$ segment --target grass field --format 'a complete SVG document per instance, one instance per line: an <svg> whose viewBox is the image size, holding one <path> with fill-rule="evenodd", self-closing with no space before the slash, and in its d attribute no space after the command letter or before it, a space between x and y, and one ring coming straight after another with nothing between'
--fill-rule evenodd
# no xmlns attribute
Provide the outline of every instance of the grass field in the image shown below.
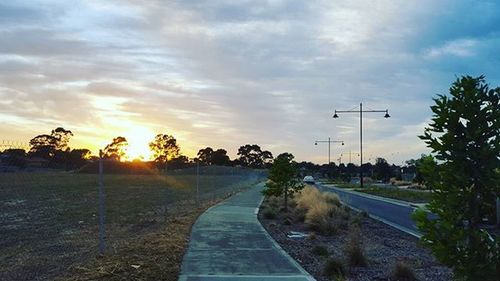
<svg viewBox="0 0 500 281"><path fill-rule="evenodd" d="M410 202L415 203L426 203L430 201L432 194L431 192L411 190L407 189L392 188L372 187L368 187L370 188L356 189L356 191L388 198L396 199Z"/></svg>
<svg viewBox="0 0 500 281"><path fill-rule="evenodd" d="M50 280L60 276L72 268L97 256L98 208L97 176L93 174L79 174L60 172L49 173L18 173L0 174L0 253L0 280ZM191 172L174 171L169 175L104 175L107 254L111 255L121 252L129 242L164 228L174 218L186 215L195 209L196 176ZM219 199L249 186L260 179L258 173L248 170L229 173L219 166L220 170L206 171L199 179L200 201L205 205L211 201Z"/></svg>

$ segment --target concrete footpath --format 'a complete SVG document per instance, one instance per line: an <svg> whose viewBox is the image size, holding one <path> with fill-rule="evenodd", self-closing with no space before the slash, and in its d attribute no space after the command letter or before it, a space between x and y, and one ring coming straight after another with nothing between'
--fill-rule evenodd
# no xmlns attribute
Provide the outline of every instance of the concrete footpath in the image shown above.
<svg viewBox="0 0 500 281"><path fill-rule="evenodd" d="M209 281L222 280L250 281L259 280L265 281L279 280L300 281L315 280L286 253L279 246L262 227L257 218L258 207L263 197L261 193L263 183L236 195L209 209L199 217L192 230L189 246L183 260L181 274L178 281L194 281L205 280Z"/></svg>

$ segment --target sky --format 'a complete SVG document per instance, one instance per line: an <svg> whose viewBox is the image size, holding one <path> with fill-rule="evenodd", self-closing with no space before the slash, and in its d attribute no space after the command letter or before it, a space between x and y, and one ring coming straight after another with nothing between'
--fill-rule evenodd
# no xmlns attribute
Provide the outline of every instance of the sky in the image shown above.
<svg viewBox="0 0 500 281"><path fill-rule="evenodd" d="M397 164L429 151L418 137L432 116L430 107L436 94L446 94L451 83L461 75L484 75L491 86L500 86L500 1L445 0L311 1L153 1L126 0L108 1L1 1L0 9L0 140L27 143L33 136L48 133L59 125L75 133L70 145L74 148L89 148L96 152L117 136L126 136L137 156L147 153L147 143L158 133L170 134L177 138L182 153L192 157L199 149L207 146L226 149L232 158L240 145L255 143L276 155L283 152L292 152L299 161L328 162L328 145L314 145L314 140L343 140L346 145L332 144L332 160L346 162L348 152L359 152L359 120L357 114L340 114L340 118L332 119L334 110L356 110L362 101L364 109L388 110L392 118L384 119L382 113L365 114L363 120L363 148L365 160L373 162L376 156Z"/></svg>

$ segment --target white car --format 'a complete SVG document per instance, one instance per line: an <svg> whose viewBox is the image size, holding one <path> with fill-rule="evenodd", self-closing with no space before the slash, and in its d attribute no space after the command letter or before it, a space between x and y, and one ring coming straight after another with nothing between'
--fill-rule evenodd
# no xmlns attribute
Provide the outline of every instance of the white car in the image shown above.
<svg viewBox="0 0 500 281"><path fill-rule="evenodd" d="M303 180L304 183L309 184L315 184L315 179L311 176L305 176Z"/></svg>

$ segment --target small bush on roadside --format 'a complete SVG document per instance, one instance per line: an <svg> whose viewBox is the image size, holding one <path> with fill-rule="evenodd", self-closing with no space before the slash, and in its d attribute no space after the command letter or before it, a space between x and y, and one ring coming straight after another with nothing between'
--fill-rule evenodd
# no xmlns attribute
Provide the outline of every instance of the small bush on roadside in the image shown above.
<svg viewBox="0 0 500 281"><path fill-rule="evenodd" d="M263 217L266 219L275 219L277 216L277 212L273 209L265 209L263 213Z"/></svg>
<svg viewBox="0 0 500 281"><path fill-rule="evenodd" d="M296 199L295 201L297 205L296 208L300 210L307 211L319 201L322 201L321 194L321 192L317 189L313 187L307 186L299 193L297 194Z"/></svg>
<svg viewBox="0 0 500 281"><path fill-rule="evenodd" d="M312 248L312 252L314 255L321 256L328 256L328 251L326 247L321 245L316 245Z"/></svg>
<svg viewBox="0 0 500 281"><path fill-rule="evenodd" d="M329 203L339 207L341 206L341 202L338 196L338 195L335 194L330 192L325 192L321 194L323 198L327 203Z"/></svg>
<svg viewBox="0 0 500 281"><path fill-rule="evenodd" d="M313 229L314 229L323 233L330 233L333 227L332 221L330 219L333 206L326 203L322 201L319 201L313 206L308 210L305 216L305 223L309 225Z"/></svg>
<svg viewBox="0 0 500 281"><path fill-rule="evenodd" d="M359 216L353 216L351 220L350 221L350 225L353 227L357 227L361 226L362 222L362 218Z"/></svg>
<svg viewBox="0 0 500 281"><path fill-rule="evenodd" d="M358 228L353 228L350 233L348 240L343 250L344 254L346 257L347 261L350 266L367 266L367 261L363 251L361 242L360 233Z"/></svg>
<svg viewBox="0 0 500 281"><path fill-rule="evenodd" d="M286 225L291 225L292 223L290 219L289 218L285 218L283 221L283 224Z"/></svg>
<svg viewBox="0 0 500 281"><path fill-rule="evenodd" d="M345 270L344 266L340 260L333 258L329 258L325 263L324 265L323 272L324 275L331 279L335 279L342 278L345 276Z"/></svg>
<svg viewBox="0 0 500 281"><path fill-rule="evenodd" d="M391 274L391 280L398 281L414 281L418 280L415 275L412 269L405 263L401 262L397 262L395 265L393 270Z"/></svg>

